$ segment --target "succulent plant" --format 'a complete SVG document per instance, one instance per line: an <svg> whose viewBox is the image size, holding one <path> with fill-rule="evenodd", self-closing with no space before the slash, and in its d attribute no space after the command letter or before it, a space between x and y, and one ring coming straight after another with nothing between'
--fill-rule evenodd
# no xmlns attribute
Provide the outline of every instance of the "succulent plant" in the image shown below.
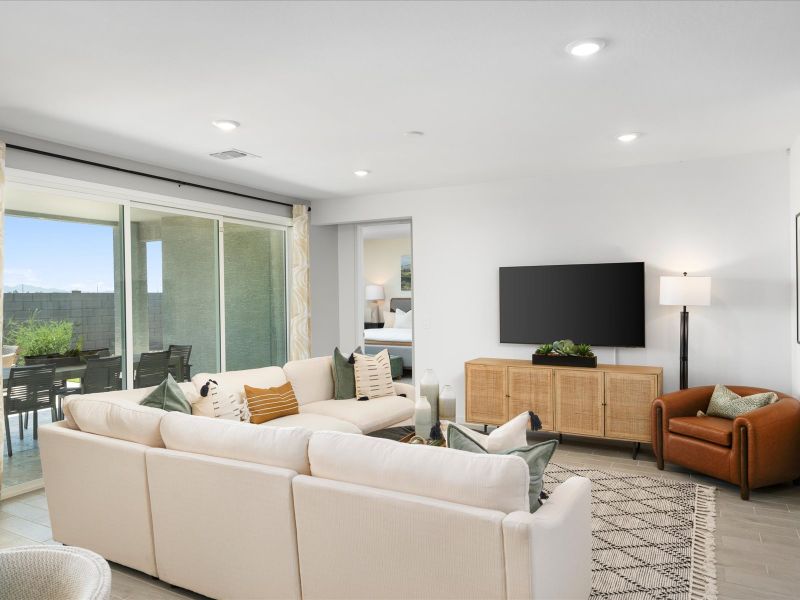
<svg viewBox="0 0 800 600"><path fill-rule="evenodd" d="M547 344L543 344L537 348L536 353L536 354L543 355L549 355L553 350L553 345L548 343Z"/></svg>
<svg viewBox="0 0 800 600"><path fill-rule="evenodd" d="M575 345L572 340L567 339L563 340L560 340L553 343L553 350L558 354L565 356L571 355L575 353Z"/></svg>
<svg viewBox="0 0 800 600"><path fill-rule="evenodd" d="M586 357L593 357L594 354L590 345L588 344L576 344L574 352L577 356Z"/></svg>

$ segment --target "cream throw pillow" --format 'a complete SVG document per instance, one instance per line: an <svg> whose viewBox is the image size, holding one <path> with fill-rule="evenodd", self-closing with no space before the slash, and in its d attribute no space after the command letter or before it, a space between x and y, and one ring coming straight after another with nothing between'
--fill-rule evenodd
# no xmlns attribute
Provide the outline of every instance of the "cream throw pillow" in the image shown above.
<svg viewBox="0 0 800 600"><path fill-rule="evenodd" d="M391 374L391 368L388 350L384 349L375 355L371 356L360 354L354 354L355 360L355 373L356 399L371 399L396 395Z"/></svg>
<svg viewBox="0 0 800 600"><path fill-rule="evenodd" d="M388 311L383 311L384 328L395 328L395 313Z"/></svg>
<svg viewBox="0 0 800 600"><path fill-rule="evenodd" d="M397 308L395 315L395 320L394 327L396 328L411 329L413 324L413 310L407 312L407 313Z"/></svg>

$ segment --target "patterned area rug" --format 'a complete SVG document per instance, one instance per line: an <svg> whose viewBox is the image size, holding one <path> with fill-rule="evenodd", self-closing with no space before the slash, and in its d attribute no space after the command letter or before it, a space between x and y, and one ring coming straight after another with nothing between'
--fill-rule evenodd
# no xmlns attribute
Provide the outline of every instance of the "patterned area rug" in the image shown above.
<svg viewBox="0 0 800 600"><path fill-rule="evenodd" d="M715 511L715 488L692 483L658 479L646 476L590 469L572 468L550 463L545 475L545 490L549 493L560 483L575 475L590 478L592 485L592 525L593 535L592 600L646 600L650 599L713 600L717 598L714 550Z"/></svg>

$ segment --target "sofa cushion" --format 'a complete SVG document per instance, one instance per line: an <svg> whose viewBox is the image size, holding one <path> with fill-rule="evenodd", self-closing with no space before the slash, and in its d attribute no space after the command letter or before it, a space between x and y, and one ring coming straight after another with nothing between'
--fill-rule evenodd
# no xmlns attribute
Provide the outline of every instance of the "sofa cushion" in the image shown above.
<svg viewBox="0 0 800 600"><path fill-rule="evenodd" d="M732 443L733 420L718 417L704 416L700 417L696 416L693 417L678 417L669 419L669 431L675 433L702 440L725 447L731 447Z"/></svg>
<svg viewBox="0 0 800 600"><path fill-rule="evenodd" d="M211 398L198 396L202 387L209 379L215 380L229 392L234 394L239 402L245 402L244 385L263 388L278 387L287 381L284 371L279 367L272 366L262 368L227 372L214 374L204 373L198 373L192 377L192 385L196 389L195 399L192 403L192 411L194 415L214 417L214 412Z"/></svg>
<svg viewBox="0 0 800 600"><path fill-rule="evenodd" d="M180 413L167 413L161 423L161 434L166 448L174 450L219 457L291 469L299 473L310 474L307 456L307 447L311 434L309 430L298 427L270 428L252 424L204 417L191 416Z"/></svg>
<svg viewBox="0 0 800 600"><path fill-rule="evenodd" d="M148 406L156 408L160 408L168 412L173 411L181 412L185 414L191 414L192 410L191 405L174 379L171 374L167 373L167 378L142 400L139 404L143 406Z"/></svg>
<svg viewBox="0 0 800 600"><path fill-rule="evenodd" d="M497 510L507 513L515 511L529 511L529 469L522 457L469 453L447 448L400 443L395 441L364 436L324 431L313 433L308 448L311 473L316 477L416 495L477 507Z"/></svg>
<svg viewBox="0 0 800 600"><path fill-rule="evenodd" d="M332 417L346 421L355 425L363 433L369 433L395 424L406 420L412 417L414 413L414 403L407 398L398 396L388 396L367 401L349 400L325 400L301 406L300 411L304 415L310 413Z"/></svg>
<svg viewBox="0 0 800 600"><path fill-rule="evenodd" d="M261 425L263 427L302 427L312 431L336 431L346 433L361 434L360 429L352 423L339 419L333 417L309 413L298 414L282 417L269 421Z"/></svg>
<svg viewBox="0 0 800 600"><path fill-rule="evenodd" d="M249 415L249 423L260 424L281 417L299 414L298 404L290 381L280 386L271 388L256 388L248 385L244 387Z"/></svg>
<svg viewBox="0 0 800 600"><path fill-rule="evenodd" d="M310 403L334 398L334 389L332 367L332 360L330 356L326 356L288 362L283 368L286 376L292 383L300 407Z"/></svg>
<svg viewBox="0 0 800 600"><path fill-rule="evenodd" d="M168 413L162 409L139 405L137 402L156 388L150 387L136 390L72 396L67 404L70 418L79 430L90 433L137 443L153 447L165 447L159 430L162 417Z"/></svg>

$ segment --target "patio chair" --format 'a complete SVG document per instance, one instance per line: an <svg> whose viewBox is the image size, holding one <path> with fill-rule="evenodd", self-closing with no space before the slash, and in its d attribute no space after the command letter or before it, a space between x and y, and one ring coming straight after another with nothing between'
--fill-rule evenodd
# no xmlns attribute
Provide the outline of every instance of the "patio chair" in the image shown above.
<svg viewBox="0 0 800 600"><path fill-rule="evenodd" d="M189 381L191 378L190 369L191 371L191 364L189 364L189 360L191 353L192 345L170 345L169 347L170 357L180 357L181 365L181 377L179 378L177 374L177 370L174 366L170 366L170 371L175 379L179 381Z"/></svg>
<svg viewBox="0 0 800 600"><path fill-rule="evenodd" d="M142 353L138 364L135 371L134 382L134 388L148 387L158 385L166 378L169 372L169 364L170 350L163 351Z"/></svg>
<svg viewBox="0 0 800 600"><path fill-rule="evenodd" d="M122 381L121 377L122 367L122 357L119 355L107 357L89 357L87 360L87 367L82 380L82 384L81 393L87 394L118 390L122 390Z"/></svg>
<svg viewBox="0 0 800 600"><path fill-rule="evenodd" d="M98 348L100 349L84 350L80 350L79 355L80 359L85 362L88 358L93 357L107 357L111 356L110 349L108 348Z"/></svg>
<svg viewBox="0 0 800 600"><path fill-rule="evenodd" d="M45 408L50 408L52 412L52 419L56 420L55 396L53 387L55 366L51 364L11 368L8 380L8 384L4 406L4 415L6 431L7 450L8 456L12 457L11 439L9 425L9 416L15 414L19 415L20 423L20 439L23 439L22 416L30 411L33 415L33 440L38 439L38 410Z"/></svg>

